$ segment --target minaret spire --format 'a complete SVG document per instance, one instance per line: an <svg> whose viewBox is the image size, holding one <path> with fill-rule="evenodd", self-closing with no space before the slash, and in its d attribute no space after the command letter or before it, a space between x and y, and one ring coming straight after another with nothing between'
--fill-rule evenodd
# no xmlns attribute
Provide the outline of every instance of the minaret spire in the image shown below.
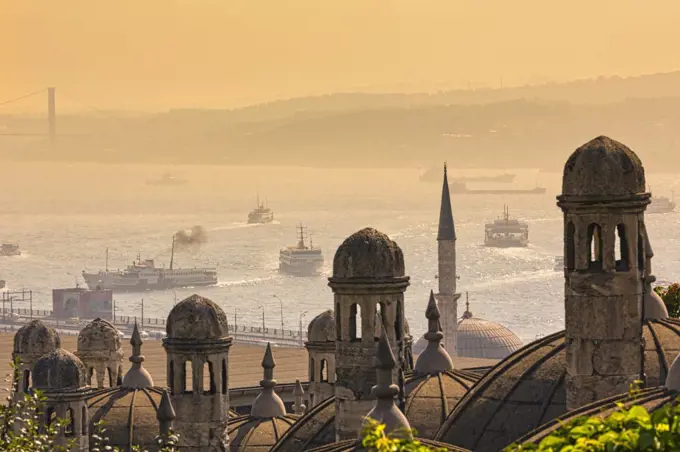
<svg viewBox="0 0 680 452"><path fill-rule="evenodd" d="M141 366L145 358L141 353L141 347L143 342L137 324L135 322L130 342L132 346L132 354L129 359L132 364L130 369L123 378L122 383L122 387L134 388L139 389L153 387L154 385L152 378L146 369Z"/></svg>
<svg viewBox="0 0 680 452"><path fill-rule="evenodd" d="M444 173L442 190L438 233L437 240L456 240L455 228L451 205L450 196L447 173L447 164L444 162Z"/></svg>
<svg viewBox="0 0 680 452"><path fill-rule="evenodd" d="M454 365L449 354L441 345L441 341L444 336L441 331L440 317L440 313L436 303L434 294L431 290L430 298L426 310L426 316L428 320L428 331L424 336L428 343L425 349L419 356L415 366L416 373L423 374L435 374L445 372L454 369Z"/></svg>
<svg viewBox="0 0 680 452"><path fill-rule="evenodd" d="M286 415L285 407L281 399L274 391L277 382L273 377L273 370L276 365L272 354L270 342L266 348L264 357L262 363L264 374L263 378L260 382L262 390L255 400L251 408L251 416L259 418L272 418Z"/></svg>

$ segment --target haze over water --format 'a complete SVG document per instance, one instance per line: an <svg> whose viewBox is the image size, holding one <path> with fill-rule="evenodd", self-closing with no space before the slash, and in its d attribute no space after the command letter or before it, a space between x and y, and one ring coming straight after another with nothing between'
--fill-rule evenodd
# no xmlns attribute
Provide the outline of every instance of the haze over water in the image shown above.
<svg viewBox="0 0 680 452"><path fill-rule="evenodd" d="M19 242L23 256L0 259L0 276L11 289L25 288L34 290L34 308L51 309L51 289L83 284L80 272L104 269L105 249L109 247L109 269L124 268L140 253L142 258L156 258L158 263L169 263L171 235L177 230L201 224L207 231L208 241L197 249L176 254L175 266L218 265L219 285L214 287L115 295L120 315L140 316L139 300L144 297L145 317L165 317L175 301L197 293L220 303L232 321L236 307L239 324L261 325L263 305L267 327L280 328L281 320L280 306L274 295L284 301L283 318L286 329L297 329L301 311L306 311L303 322L304 329L313 316L332 307L332 291L326 286L335 250L349 234L369 225L386 233L402 247L411 284L406 293L406 313L414 336L419 337L425 329L424 311L430 289L436 290L437 250L436 237L441 185L419 183L417 170L339 170L300 168L208 167L192 166L171 168L125 165L3 163L0 189L0 242ZM554 257L562 254L562 215L554 200L561 187L561 174L511 169L518 175L513 187L533 188L537 184L547 187L546 195L508 196L451 195L457 233L459 292L469 291L473 316L503 323L526 341L564 328L563 276L554 270ZM676 261L680 251L680 213L645 216L654 251L653 271L659 280L678 281L680 276ZM298 278L277 273L279 248L296 242L296 226L302 221L325 254L324 277ZM526 249L496 249L482 247L484 223L498 217L507 203L511 214L529 222L531 246ZM274 210L277 222L266 225L246 225L245 221L258 191ZM668 196L677 181L671 176L648 174L646 179L656 195ZM182 186L147 185L146 180L158 178L165 170L189 182ZM480 173L451 171L453 177Z"/></svg>

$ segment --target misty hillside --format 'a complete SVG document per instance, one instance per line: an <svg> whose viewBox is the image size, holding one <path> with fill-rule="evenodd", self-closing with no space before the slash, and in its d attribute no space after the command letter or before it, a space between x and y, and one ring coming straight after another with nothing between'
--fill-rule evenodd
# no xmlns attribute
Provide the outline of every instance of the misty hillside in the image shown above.
<svg viewBox="0 0 680 452"><path fill-rule="evenodd" d="M680 152L680 72L628 79L601 79L557 85L490 91L444 93L436 95L343 95L291 100L237 110L178 110L162 113L122 117L109 115L59 116L57 148L51 151L43 137L0 137L0 159L76 160L130 162L248 164L362 167L403 167L428 166L434 161L449 160L459 167L529 167L558 168L571 149L598 135L605 134L624 142L640 153L649 168L666 169ZM11 117L0 117L0 131L24 133L46 130L45 118ZM527 92L526 99L502 100L516 95ZM560 95L573 101L559 100Z"/></svg>

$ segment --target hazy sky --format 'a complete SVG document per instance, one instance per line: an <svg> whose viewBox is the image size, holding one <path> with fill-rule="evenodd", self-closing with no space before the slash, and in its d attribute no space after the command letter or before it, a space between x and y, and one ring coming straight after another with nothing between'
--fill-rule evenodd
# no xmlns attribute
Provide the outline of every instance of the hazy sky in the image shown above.
<svg viewBox="0 0 680 452"><path fill-rule="evenodd" d="M680 0L574 0L561 2L549 0L50 0L0 0L0 101L50 85L80 101L101 108L163 109L173 107L228 107L274 99L346 91L427 91L472 86L512 85L604 75L634 75L680 69Z"/></svg>

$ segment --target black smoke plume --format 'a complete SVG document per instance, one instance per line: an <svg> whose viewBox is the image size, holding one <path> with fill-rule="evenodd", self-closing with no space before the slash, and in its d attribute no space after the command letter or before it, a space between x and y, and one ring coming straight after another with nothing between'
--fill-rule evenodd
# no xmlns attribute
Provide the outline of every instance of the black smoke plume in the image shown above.
<svg viewBox="0 0 680 452"><path fill-rule="evenodd" d="M188 230L181 230L175 233L175 249L180 250L199 246L207 241L207 234L202 226L197 225Z"/></svg>

